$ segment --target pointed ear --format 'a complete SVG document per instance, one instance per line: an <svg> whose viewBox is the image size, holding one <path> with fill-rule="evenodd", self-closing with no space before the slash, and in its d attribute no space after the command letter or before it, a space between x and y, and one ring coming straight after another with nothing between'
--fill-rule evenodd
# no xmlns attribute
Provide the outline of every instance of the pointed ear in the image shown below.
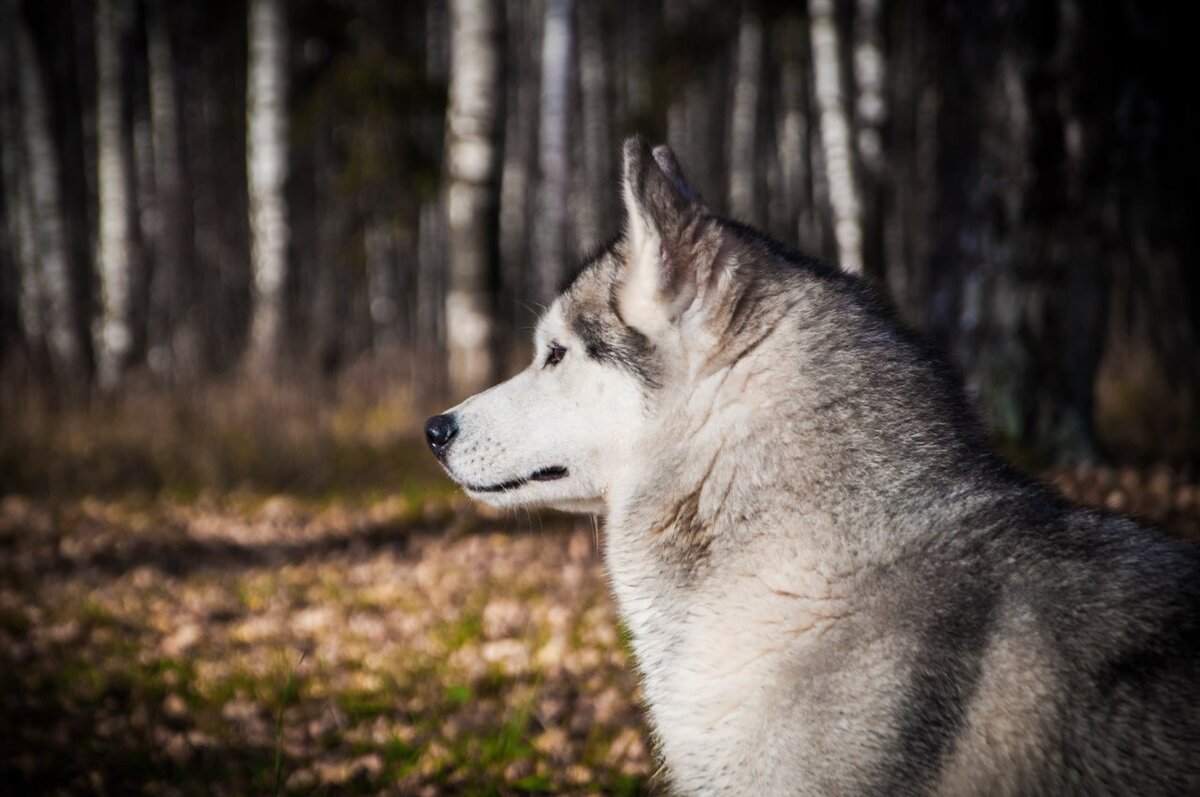
<svg viewBox="0 0 1200 797"><path fill-rule="evenodd" d="M698 194L686 181L672 151L665 144L652 150L639 135L625 140L623 151L623 193L627 216L627 263L618 296L618 306L626 322L652 339L675 322L696 296L694 244L698 242L707 212Z"/></svg>

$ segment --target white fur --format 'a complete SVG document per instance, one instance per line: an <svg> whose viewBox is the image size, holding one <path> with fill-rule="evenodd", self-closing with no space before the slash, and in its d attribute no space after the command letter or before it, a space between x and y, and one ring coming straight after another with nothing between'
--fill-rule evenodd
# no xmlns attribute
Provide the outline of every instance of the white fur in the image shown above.
<svg viewBox="0 0 1200 797"><path fill-rule="evenodd" d="M675 787L687 794L823 793L836 786L844 759L824 752L842 738L844 752L886 720L887 702L861 694L860 680L826 678L822 688L835 694L841 732L830 734L829 723L796 724L794 717L824 709L781 687L796 681L784 671L810 651L829 645L847 610L839 590L840 580L810 548L775 538L770 544L720 550L720 572L710 573L704 589L691 589L662 574L662 561L650 547L648 530L654 522L640 507L662 484L695 484L721 450L725 435L742 433L738 426L772 405L771 393L759 391L753 404L739 400L763 364L751 358L701 379L663 388L652 408L638 379L620 368L594 362L564 324L562 306L556 301L537 327L534 362L519 375L453 408L461 429L445 465L460 484L493 484L524 477L542 467L562 464L571 474L561 481L531 482L506 493L467 493L495 506L547 506L606 515L606 562L620 614L630 628L659 745ZM728 490L764 491L753 463L717 460L699 500L703 513L719 516L721 498L736 499ZM805 761L810 780L798 780L794 767L784 770L774 764L782 758ZM567 354L558 366L543 366L551 342L567 347ZM659 452L670 449L687 451L686 461L663 462ZM820 538L830 518L811 515L813 538ZM726 519L712 529L714 536L736 538ZM877 684L896 678L890 668L880 667ZM893 657L875 654L873 662L889 662ZM759 518L765 526L780 522L779 518Z"/></svg>
<svg viewBox="0 0 1200 797"><path fill-rule="evenodd" d="M693 294L685 307L671 307L662 294L661 238L626 188L629 223L618 297L621 319L651 339L665 373L650 402L644 383L626 369L594 361L565 323L562 297L550 308L536 329L534 362L519 375L453 408L460 430L444 463L449 473L475 498L496 506L547 506L606 515L605 559L620 614L630 628L653 725L674 786L686 794L817 794L853 791L858 766L889 720L890 695L899 694L897 655L880 635L858 628L845 590L854 562L822 546L837 519L795 501L791 474L778 466L779 451L794 449L793 426L769 423L804 387L793 379L764 381L780 351L764 348L732 365L712 366L705 354L714 344L704 305L714 297ZM672 510L668 504L694 491L713 550L695 584L670 572L653 530ZM550 465L567 467L570 476L553 482L529 482L503 493L473 491L468 487L516 481ZM718 264L728 272L700 283L724 290L737 263L731 258ZM552 342L568 349L557 367L543 364ZM754 508L753 519L730 507Z"/></svg>
<svg viewBox="0 0 1200 797"><path fill-rule="evenodd" d="M659 233L639 209L629 187L625 186L623 194L627 212L627 238L629 251L624 279L619 289L619 299L623 320L652 339L658 339L669 331L670 321L665 312L660 287L661 261L661 238Z"/></svg>
<svg viewBox="0 0 1200 797"><path fill-rule="evenodd" d="M644 396L635 381L613 368L600 365L587 356L580 341L565 326L560 305L557 301L542 319L535 335L535 351L532 363L513 378L471 398L449 411L456 416L460 430L443 466L472 497L498 507L540 505L578 512L602 513L609 488L627 458L627 445L639 438L645 418ZM524 478L543 467L566 466L568 477L553 481L533 481L506 492L475 492L469 486L488 486ZM552 342L568 350L560 363L547 367L546 356Z"/></svg>

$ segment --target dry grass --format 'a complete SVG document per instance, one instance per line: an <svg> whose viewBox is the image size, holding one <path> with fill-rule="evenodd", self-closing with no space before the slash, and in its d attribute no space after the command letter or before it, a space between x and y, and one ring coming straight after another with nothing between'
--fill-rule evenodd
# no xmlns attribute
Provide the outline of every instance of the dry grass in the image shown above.
<svg viewBox="0 0 1200 797"><path fill-rule="evenodd" d="M278 496L260 504L78 501L48 506L10 497L0 505L0 716L6 751L0 758L0 782L39 792L240 794L299 793L511 794L531 791L633 793L644 790L651 768L629 661L606 595L592 525L521 531L489 517L487 532L446 534L449 508L394 499L365 507L307 505Z"/></svg>
<svg viewBox="0 0 1200 797"><path fill-rule="evenodd" d="M0 393L0 492L59 497L168 493L190 497L204 490L242 489L299 494L389 493L414 481L432 483L437 470L431 458L414 443L425 415L420 406L441 406L436 400L418 399L407 376L382 369L350 370L333 383L292 379L275 382L228 379L179 388L130 386L119 397L91 396L68 398L38 386L10 386Z"/></svg>

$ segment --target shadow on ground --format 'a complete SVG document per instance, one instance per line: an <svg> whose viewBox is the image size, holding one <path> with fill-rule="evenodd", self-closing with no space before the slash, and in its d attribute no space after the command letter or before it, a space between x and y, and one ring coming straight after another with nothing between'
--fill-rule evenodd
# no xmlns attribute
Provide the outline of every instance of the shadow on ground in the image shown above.
<svg viewBox="0 0 1200 797"><path fill-rule="evenodd" d="M0 786L3 793L154 794L519 794L545 791L632 794L658 790L628 650L608 599L594 524L546 516L480 515L445 490L413 491L353 502L232 494L179 498L5 498L0 500ZM1200 537L1200 489L1169 469L1114 471L1087 467L1047 474L1068 496L1146 517L1185 537Z"/></svg>

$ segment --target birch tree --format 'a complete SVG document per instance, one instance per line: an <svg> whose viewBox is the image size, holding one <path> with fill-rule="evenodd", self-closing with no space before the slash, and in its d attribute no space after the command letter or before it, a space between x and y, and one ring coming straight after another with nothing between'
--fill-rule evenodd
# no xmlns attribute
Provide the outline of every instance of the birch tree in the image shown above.
<svg viewBox="0 0 1200 797"><path fill-rule="evenodd" d="M271 370L277 366L282 341L289 230L284 193L287 170L287 35L283 0L251 0L249 11L249 49L247 112L247 167L249 187L252 273L252 308L247 360L252 369Z"/></svg>
<svg viewBox="0 0 1200 797"><path fill-rule="evenodd" d="M60 164L51 127L47 78L42 69L29 27L21 15L14 10L11 15L15 22L13 34L18 87L22 145L21 152L27 170L30 217L36 254L36 276L30 275L30 280L36 280L38 292L44 296L44 325L47 347L53 369L65 381L75 381L87 372L88 359L85 340L77 323L66 228L65 210L60 179Z"/></svg>
<svg viewBox="0 0 1200 797"><path fill-rule="evenodd" d="M871 174L873 179L879 179L883 168L883 150L882 129L887 113L885 89L885 57L881 29L882 0L857 0L854 27L854 42L853 59L856 90L855 116L857 124L856 146L864 171Z"/></svg>
<svg viewBox="0 0 1200 797"><path fill-rule="evenodd" d="M121 0L97 0L95 22L97 93L97 153L99 208L99 240L97 261L101 287L101 310L96 325L96 340L98 375L102 387L110 389L118 385L135 355L135 286L144 276L139 229L131 132L127 126L123 95L123 51L121 38L122 16Z"/></svg>
<svg viewBox="0 0 1200 797"><path fill-rule="evenodd" d="M539 210L535 238L536 299L544 303L551 299L563 275L569 182L570 74L573 53L572 0L546 0L542 45L542 78L539 135Z"/></svg>
<svg viewBox="0 0 1200 797"><path fill-rule="evenodd" d="M450 389L460 396L474 392L491 382L498 368L493 346L496 332L491 286L496 270L499 148L497 140L501 122L499 103L502 77L500 50L501 11L497 0L454 0L451 5L451 74L447 120L447 151L448 185L446 195L449 283L444 306Z"/></svg>
<svg viewBox="0 0 1200 797"><path fill-rule="evenodd" d="M756 183L756 154L758 145L760 92L763 81L763 33L762 24L756 9L748 5L742 11L737 34L734 96L731 117L729 165L729 210L734 217L752 224L759 224L760 195Z"/></svg>
<svg viewBox="0 0 1200 797"><path fill-rule="evenodd" d="M808 0L816 100L820 117L820 129L839 264L846 271L859 274L862 269L862 235L859 198L853 168L853 139L844 104L841 68L841 49L833 0Z"/></svg>
<svg viewBox="0 0 1200 797"><path fill-rule="evenodd" d="M857 0L853 40L853 69L856 93L854 108L855 141L862 199L863 270L881 278L885 276L884 259L883 193L885 189L883 129L887 114L885 75L885 57L881 27L882 0Z"/></svg>

